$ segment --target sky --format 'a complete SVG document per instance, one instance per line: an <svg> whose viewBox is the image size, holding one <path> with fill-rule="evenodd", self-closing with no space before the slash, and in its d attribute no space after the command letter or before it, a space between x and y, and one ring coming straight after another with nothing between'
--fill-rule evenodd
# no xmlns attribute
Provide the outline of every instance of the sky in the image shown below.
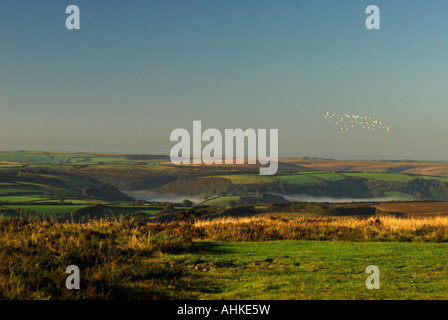
<svg viewBox="0 0 448 320"><path fill-rule="evenodd" d="M170 132L178 127L192 130L192 121L201 120L203 129L279 129L279 155L284 156L308 156L341 159L381 159L448 160L448 150L444 144L448 131L448 17L448 0L349 1L229 0L129 1L1 0L0 8L0 150L29 150L168 154L175 143L170 141ZM343 131L325 119L326 112L369 116L392 125L394 132L385 133L357 130ZM369 30L365 27L366 7L372 3L380 8L380 30ZM65 7L76 4L81 11L80 30L67 30Z"/></svg>

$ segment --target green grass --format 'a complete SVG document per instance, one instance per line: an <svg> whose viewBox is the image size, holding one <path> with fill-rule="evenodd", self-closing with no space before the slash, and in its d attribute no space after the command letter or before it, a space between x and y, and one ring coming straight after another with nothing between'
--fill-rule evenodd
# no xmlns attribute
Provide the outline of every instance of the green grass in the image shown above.
<svg viewBox="0 0 448 320"><path fill-rule="evenodd" d="M49 221L42 222L18 219L0 220L0 299L259 299L263 300L292 299L448 299L448 269L447 242L439 243L432 228L403 231L415 233L415 242L369 242L296 240L246 242L231 242L215 241L211 239L219 232L234 237L235 233L248 235L258 232L275 239L282 233L290 234L281 221L269 220L273 228L279 227L276 233L269 233L267 229L258 229L255 223L239 223L240 230L224 228L232 226L217 225L218 229L202 230L196 234L192 225L175 223L164 225L115 220L79 224L73 223L61 224ZM78 265L82 273L81 290L66 290L64 285L67 275L64 270L70 264ZM368 265L377 265L380 270L380 290L369 290L364 286L368 275L365 271ZM420 242L418 237L425 229L430 242ZM334 230L331 218L327 227L329 238ZM380 230L375 220L375 226L367 221L366 226L372 230ZM384 222L393 225L394 221L384 218ZM198 236L206 236L205 240L198 240ZM363 227L358 226L358 230L364 234ZM438 232L447 232L445 227Z"/></svg>
<svg viewBox="0 0 448 320"><path fill-rule="evenodd" d="M229 201L233 201L236 203L238 203L241 199L241 197L239 196L222 196L224 197L213 198L215 199L208 200L202 203L202 204L212 206L227 206L229 202Z"/></svg>
<svg viewBox="0 0 448 320"><path fill-rule="evenodd" d="M300 241L281 241L246 243L208 242L198 242L200 250L191 254L164 257L174 261L184 261L199 278L191 284L191 298L208 299L425 299L448 299L448 293L448 258L446 254L448 244L410 243L371 243ZM380 269L380 290L367 290L365 284L367 277L365 270L368 265L377 265ZM206 283L209 287L209 292L203 292L199 289Z"/></svg>
<svg viewBox="0 0 448 320"><path fill-rule="evenodd" d="M65 199L65 204L84 204L86 205L90 203L98 203L105 204L110 203L107 201L91 199L87 200L71 199ZM33 202L37 203L36 204L44 202L45 203L49 203L47 202L54 203L58 203L59 205L60 201L57 199L51 199L41 198L38 200Z"/></svg>
<svg viewBox="0 0 448 320"><path fill-rule="evenodd" d="M302 173L290 175L284 175L274 176L274 178L278 179L291 184L299 185L303 185L321 183L325 180L325 181L332 182L343 180L348 177L359 178L370 180L374 180L390 182L402 183L406 183L417 178L430 179L435 179L443 181L448 183L448 178L444 177L416 176L404 174L396 173L351 173L343 172L345 173L325 172L309 172L305 173Z"/></svg>
<svg viewBox="0 0 448 320"><path fill-rule="evenodd" d="M322 181L316 178L303 174L296 174L294 175L283 175L275 176L273 177L277 179L285 182L290 184L299 185L317 184L321 184L323 182Z"/></svg>
<svg viewBox="0 0 448 320"><path fill-rule="evenodd" d="M30 164L93 164L102 162L114 164L119 163L123 164L132 163L132 161L119 156L98 156L93 154L83 153L69 153L67 154L35 152L0 152L0 160L4 161L25 163ZM11 165L6 165L5 163L4 167L11 167Z"/></svg>
<svg viewBox="0 0 448 320"><path fill-rule="evenodd" d="M27 185L15 184L17 185L0 185L0 192L12 192L16 193L31 192L45 192L45 190L35 186Z"/></svg>
<svg viewBox="0 0 448 320"><path fill-rule="evenodd" d="M31 210L35 212L40 216L62 216L70 213L77 209L79 209L87 206L87 204L79 205L80 204L66 205L40 205L34 204L28 205L3 205L1 206L13 209L21 208L25 210ZM149 206L135 207L129 206L127 207L110 207L106 208L104 212L113 215L117 216L123 214L141 212L153 216L162 210L151 209Z"/></svg>
<svg viewBox="0 0 448 320"><path fill-rule="evenodd" d="M162 210L142 210L137 212L142 212L152 216L154 216Z"/></svg>
<svg viewBox="0 0 448 320"><path fill-rule="evenodd" d="M271 177L256 175L237 174L239 175L232 175L214 176L214 178L224 178L230 180L234 184L254 184L271 183L276 181Z"/></svg>
<svg viewBox="0 0 448 320"><path fill-rule="evenodd" d="M391 182L408 182L415 179L417 177L413 176L404 174L394 173L343 173L344 176L360 178L372 180L377 180Z"/></svg>
<svg viewBox="0 0 448 320"><path fill-rule="evenodd" d="M310 176L320 178L325 180L329 182L333 182L343 180L347 178L343 175L338 173L330 172L325 172L323 173L311 173L309 174Z"/></svg>
<svg viewBox="0 0 448 320"><path fill-rule="evenodd" d="M84 207L84 205L3 205L3 207L12 208L12 209L21 208L25 210L31 210L35 212L40 216L60 216L71 212L77 209Z"/></svg>
<svg viewBox="0 0 448 320"><path fill-rule="evenodd" d="M26 202L39 200L41 199L38 195L34 196L30 195L31 196L0 196L0 202Z"/></svg>
<svg viewBox="0 0 448 320"><path fill-rule="evenodd" d="M80 196L80 192L78 191L65 188L57 187L49 185L34 183L28 183L20 182L16 184L0 185L0 193L7 193L5 192L14 193L21 193L28 192L28 193L32 192L36 194L46 194L50 193L57 194L64 194L66 198L66 196Z"/></svg>

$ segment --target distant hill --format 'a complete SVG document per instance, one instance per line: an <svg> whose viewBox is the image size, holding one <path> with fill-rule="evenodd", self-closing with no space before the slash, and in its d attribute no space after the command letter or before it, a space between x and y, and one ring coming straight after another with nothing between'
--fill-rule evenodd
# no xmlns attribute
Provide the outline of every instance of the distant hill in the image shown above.
<svg viewBox="0 0 448 320"><path fill-rule="evenodd" d="M158 155L132 155L120 154L98 153L72 153L50 152L6 151L0 151L0 164L20 165L27 164L50 164L73 165L96 164L131 164L136 162L134 161L157 160L167 161L168 156Z"/></svg>
<svg viewBox="0 0 448 320"><path fill-rule="evenodd" d="M134 200L122 192L114 186L100 182L94 179L87 177L82 177L67 172L53 171L41 169L21 169L19 170L0 170L0 203L31 202L52 202L56 201L62 203L75 202L79 200L88 201L94 200L113 201L130 201Z"/></svg>
<svg viewBox="0 0 448 320"><path fill-rule="evenodd" d="M382 161L340 161L328 159L298 158L280 158L277 174L272 176L259 176L259 165L173 165L168 161L168 156L158 155L142 155L78 153L20 152L0 152L0 170L12 172L50 172L69 175L75 180L92 180L93 186L85 186L92 196L103 199L111 199L108 194L101 195L102 190L111 191L108 186L113 186L118 190L130 191L146 190L164 195L185 196L200 198L223 196L251 197L263 194L275 194L292 198L297 195L317 197L348 198L381 198L407 200L448 200L448 162Z"/></svg>
<svg viewBox="0 0 448 320"><path fill-rule="evenodd" d="M307 171L327 171L350 172L372 172L395 173L402 173L420 175L439 176L448 177L448 162L418 162L409 160L397 161L386 160L378 161L353 161L331 160L295 158L281 158L280 161L291 164L295 164L307 169Z"/></svg>

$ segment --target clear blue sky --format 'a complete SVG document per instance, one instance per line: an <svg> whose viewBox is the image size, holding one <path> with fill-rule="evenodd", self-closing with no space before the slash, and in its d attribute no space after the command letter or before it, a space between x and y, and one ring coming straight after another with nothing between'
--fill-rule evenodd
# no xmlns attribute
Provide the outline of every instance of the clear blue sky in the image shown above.
<svg viewBox="0 0 448 320"><path fill-rule="evenodd" d="M0 149L150 153L168 153L174 143L169 141L170 132L177 127L191 129L193 120L201 120L205 128L279 128L279 153L284 156L320 156L341 159L384 159L448 160L448 149L444 147L448 132L448 0L338 1L230 0L128 1L2 0L0 7ZM396 129L388 135L360 131L342 132L323 118L327 112L367 115L389 123ZM81 30L70 31L65 28L65 7L73 3L81 9ZM381 12L381 30L368 31L365 27L365 8L371 4L379 5Z"/></svg>

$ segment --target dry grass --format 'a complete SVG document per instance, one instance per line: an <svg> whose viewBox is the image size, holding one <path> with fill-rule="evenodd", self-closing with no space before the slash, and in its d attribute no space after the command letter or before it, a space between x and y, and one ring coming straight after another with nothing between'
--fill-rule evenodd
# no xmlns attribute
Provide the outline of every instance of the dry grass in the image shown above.
<svg viewBox="0 0 448 320"><path fill-rule="evenodd" d="M448 242L448 217L414 218L400 218L388 216L375 216L368 218L344 217L331 218L327 217L317 218L304 216L297 219L287 219L280 216L272 216L270 217L234 218L226 218L196 222L192 228L193 238L214 240L237 241L291 240L317 240L340 241L383 241Z"/></svg>
<svg viewBox="0 0 448 320"><path fill-rule="evenodd" d="M169 253L186 253L196 249L195 240L244 242L286 240L313 240L367 242L448 242L448 217L412 219L378 216L365 219L349 217L328 218L304 217L293 219L287 219L281 216L247 218L225 218L208 221L178 222L159 224L132 221L102 220L82 224L16 219L0 219L0 299L117 299L124 298L137 299L184 298L188 296L189 282L193 280L190 267L180 258L175 261L165 256ZM65 268L72 264L77 265L83 272L82 290L67 290L64 285L66 277Z"/></svg>
<svg viewBox="0 0 448 320"><path fill-rule="evenodd" d="M200 220L195 223L195 227L208 227L225 224L229 224L238 225L248 223L252 223L273 224L280 228L290 225L299 224L309 224L327 226L341 226L353 228L366 228L372 226L372 224L379 224L383 228L393 231L411 231L423 226L444 227L448 227L448 217L440 217L420 218L408 219L410 218L382 217L358 218L354 217L322 218L302 217L298 219L283 219L280 217L271 216L273 217L254 217L232 218L227 218L225 217L212 220Z"/></svg>
<svg viewBox="0 0 448 320"><path fill-rule="evenodd" d="M165 253L189 250L193 243L182 234L167 233L163 228L157 229L127 221L109 221L105 220L83 224L30 221L23 219L2 219L0 223L0 299L102 299L137 298L149 299L154 298L170 298L172 294L168 287L173 283L177 283L185 276L184 267L168 265L157 257ZM65 285L66 274L64 268L72 264L77 265L82 271L82 290L66 290ZM183 291L176 292L176 296L183 297Z"/></svg>

